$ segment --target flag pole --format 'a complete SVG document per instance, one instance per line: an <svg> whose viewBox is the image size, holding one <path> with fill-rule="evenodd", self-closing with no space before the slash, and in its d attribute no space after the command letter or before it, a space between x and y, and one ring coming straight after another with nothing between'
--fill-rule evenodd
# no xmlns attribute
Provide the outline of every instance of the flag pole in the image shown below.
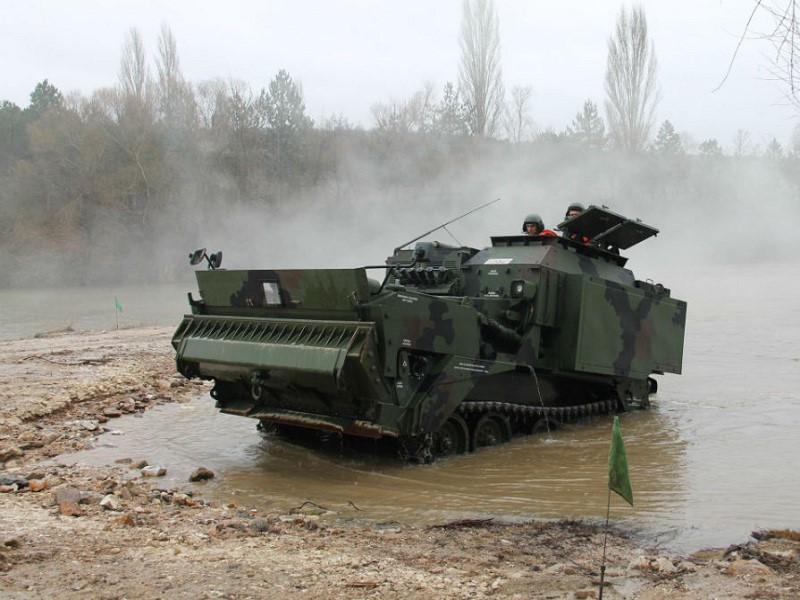
<svg viewBox="0 0 800 600"><path fill-rule="evenodd" d="M118 299L119 298L115 296L115 308L116 328L117 332L119 329L119 315L122 310L122 308L121 304Z"/></svg>
<svg viewBox="0 0 800 600"><path fill-rule="evenodd" d="M610 507L611 491L616 492L633 507L633 492L629 478L627 460L624 443L620 430L618 416L614 416L614 421L612 431L612 442L609 454L609 479L608 486L609 490L603 548L603 554L601 568L600 589L599 598L602 600L604 583L606 552Z"/></svg>
<svg viewBox="0 0 800 600"><path fill-rule="evenodd" d="M603 596L604 582L604 577L606 565L606 556L607 538L609 523L611 491L609 487L607 506L607 512L605 524L603 548L602 560L600 570L600 583L599 600L602 600Z"/></svg>

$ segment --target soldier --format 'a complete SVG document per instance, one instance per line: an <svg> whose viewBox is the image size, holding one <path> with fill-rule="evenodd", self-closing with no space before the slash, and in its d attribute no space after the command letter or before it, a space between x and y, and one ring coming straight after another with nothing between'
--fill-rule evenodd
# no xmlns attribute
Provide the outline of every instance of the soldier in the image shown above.
<svg viewBox="0 0 800 600"><path fill-rule="evenodd" d="M525 219L523 223L522 232L527 235L552 236L556 235L552 230L546 229L542 220L538 214L529 214Z"/></svg>
<svg viewBox="0 0 800 600"><path fill-rule="evenodd" d="M570 219L584 212L585 208L581 203L573 202L568 207L565 214L565 219ZM589 237L575 233L570 233L566 230L562 232L562 236L578 241L580 241L585 244L591 241Z"/></svg>
<svg viewBox="0 0 800 600"><path fill-rule="evenodd" d="M565 218L571 218L580 214L585 210L584 206L581 203L575 202L568 206L565 216Z"/></svg>

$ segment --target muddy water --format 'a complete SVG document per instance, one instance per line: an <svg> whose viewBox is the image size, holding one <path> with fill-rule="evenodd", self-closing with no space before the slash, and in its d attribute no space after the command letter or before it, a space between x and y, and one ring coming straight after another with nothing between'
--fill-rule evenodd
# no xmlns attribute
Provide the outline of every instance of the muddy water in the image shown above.
<svg viewBox="0 0 800 600"><path fill-rule="evenodd" d="M645 529L654 542L682 550L744 541L752 530L765 527L800 527L800 468L796 465L800 426L800 282L786 273L800 273L797 264L778 267L687 268L659 274L659 278L671 285L674 295L690 302L683 375L659 377L660 390L650 411L621 416L635 498L635 509L614 496L611 517ZM122 434L101 436L98 448L65 459L107 464L121 457L142 458L168 466L167 485L187 486L188 473L200 464L215 470L218 478L204 486L206 496L284 510L308 500L344 515L419 523L474 516L531 517L604 516L607 498L606 467L611 421L603 418L548 434L516 439L509 444L425 466L403 466L389 456L353 451L333 445L314 449L256 433L253 421L216 413L208 396L184 404L161 407L140 418L127 417L109 423Z"/></svg>
<svg viewBox="0 0 800 600"><path fill-rule="evenodd" d="M33 289L21 290L0 290L0 340L31 337L37 333L71 328L77 330L109 330L118 327L150 326L178 324L188 307L186 293L194 288L192 282L183 285L123 286L87 288ZM119 313L116 308L115 299L119 301L121 308Z"/></svg>

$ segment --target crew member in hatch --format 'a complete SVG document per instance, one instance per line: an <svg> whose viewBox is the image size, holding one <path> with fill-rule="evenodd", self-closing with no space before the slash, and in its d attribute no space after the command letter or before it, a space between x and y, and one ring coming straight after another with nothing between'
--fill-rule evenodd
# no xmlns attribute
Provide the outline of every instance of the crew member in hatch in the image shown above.
<svg viewBox="0 0 800 600"><path fill-rule="evenodd" d="M544 224L541 218L538 214L529 214L525 219L523 223L522 232L527 235L550 236L555 236L556 234L552 230L545 228Z"/></svg>
<svg viewBox="0 0 800 600"><path fill-rule="evenodd" d="M569 205L565 214L565 219L571 219L584 212L585 208L581 203L575 202ZM573 240L581 242L585 244L589 242L590 238L587 236L576 233L570 233L567 229L562 232L562 237L568 237Z"/></svg>

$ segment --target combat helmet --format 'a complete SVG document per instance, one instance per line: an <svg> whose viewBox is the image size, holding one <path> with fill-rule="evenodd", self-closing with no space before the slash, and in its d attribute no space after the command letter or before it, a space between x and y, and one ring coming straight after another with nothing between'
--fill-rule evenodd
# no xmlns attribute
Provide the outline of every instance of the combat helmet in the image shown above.
<svg viewBox="0 0 800 600"><path fill-rule="evenodd" d="M585 211L584 205L578 202L572 202L567 208L565 214L565 218L568 217L570 211L577 211L581 213Z"/></svg>
<svg viewBox="0 0 800 600"><path fill-rule="evenodd" d="M525 220L523 221L522 230L523 233L526 233L526 224L531 223L536 224L541 232L545 229L543 221L541 217L537 213L533 213L526 216Z"/></svg>

